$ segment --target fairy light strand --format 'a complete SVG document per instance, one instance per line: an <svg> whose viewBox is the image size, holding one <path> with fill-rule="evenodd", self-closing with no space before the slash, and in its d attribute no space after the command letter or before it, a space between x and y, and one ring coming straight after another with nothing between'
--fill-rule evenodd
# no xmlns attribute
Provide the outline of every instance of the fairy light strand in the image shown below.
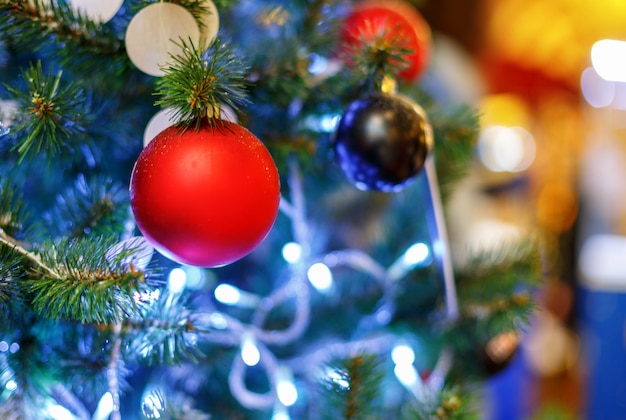
<svg viewBox="0 0 626 420"><path fill-rule="evenodd" d="M417 243L410 247L388 267L382 265L365 252L357 249L348 249L329 252L320 257L312 258L311 231L306 215L306 204L301 175L296 161L292 159L289 163L288 181L291 202L281 196L280 210L291 220L294 242L302 251L300 258L290 263L291 276L287 283L266 297L258 296L253 307L254 311L249 324L219 312L200 314L196 319L208 341L231 346L239 346L241 350L233 361L228 380L231 393L243 406L253 409L268 409L279 404L277 392L277 373L282 363L286 363L292 372L303 375L312 375L315 367L326 361L331 354L335 357L348 356L365 350L381 354L386 352L390 354L399 337L389 334L375 335L364 340L342 341L328 343L311 353L291 360L279 362L267 345L287 345L301 337L308 327L311 319L311 284L307 280L307 271L311 265L321 262L331 269L343 266L364 273L381 286L383 293L380 304L388 303L395 283L417 267L430 262L430 252L425 244ZM425 162L425 172L432 211L428 211L433 256L439 265L444 278L446 307L448 320L455 320L459 313L446 229L432 156ZM440 355L433 371L427 380L423 380L412 365L413 376L402 385L419 401L425 401L432 395L441 391L444 379L452 363L451 354L444 349ZM246 369L250 368L244 360L244 346L253 346L258 353L258 360L253 361L255 369L263 369L268 378L270 389L264 393L253 392L247 388L245 381ZM295 299L295 312L290 325L281 330L270 330L263 328L266 318L273 309L291 299ZM219 323L212 322L219 314Z"/></svg>

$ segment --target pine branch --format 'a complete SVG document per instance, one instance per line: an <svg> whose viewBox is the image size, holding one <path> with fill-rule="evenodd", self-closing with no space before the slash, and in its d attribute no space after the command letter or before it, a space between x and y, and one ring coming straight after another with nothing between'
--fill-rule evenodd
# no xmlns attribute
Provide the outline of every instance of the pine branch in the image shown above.
<svg viewBox="0 0 626 420"><path fill-rule="evenodd" d="M388 77L393 77L400 73L408 67L409 63L404 57L414 52L406 46L407 41L405 32L399 27L388 28L388 25L366 21L364 26L358 27L357 42L344 44L343 57L346 62L352 64L350 69L360 71L365 81L364 85L367 91L380 91L384 81Z"/></svg>
<svg viewBox="0 0 626 420"><path fill-rule="evenodd" d="M541 279L540 257L537 245L534 241L527 239L520 242L505 244L494 250L488 251L482 251L472 257L466 267L461 268L457 272L458 294L465 305L486 304L493 301L497 301L503 297L512 295L517 291L527 292L523 287L536 286Z"/></svg>
<svg viewBox="0 0 626 420"><path fill-rule="evenodd" d="M402 417L409 419L422 420L478 420L481 414L475 404L475 396L457 389L451 389L445 388L439 392L430 395L426 401L417 402L407 409L407 415Z"/></svg>
<svg viewBox="0 0 626 420"><path fill-rule="evenodd" d="M162 292L156 300L144 308L140 317L136 317L127 321L124 326L123 331L129 338L131 342L128 346L130 357L139 357L151 364L158 365L179 363L185 359L196 361L202 354L197 346L197 336L198 332L190 319L190 311L186 308L184 300L178 295Z"/></svg>
<svg viewBox="0 0 626 420"><path fill-rule="evenodd" d="M465 105L449 105L445 107L436 107L430 100L422 96L418 100L425 108L433 128L434 140L434 153L436 161L437 176L441 190L442 200L444 204L450 196L453 189L467 173L473 159L479 124L479 118L475 109ZM417 96L421 96L413 92Z"/></svg>
<svg viewBox="0 0 626 420"><path fill-rule="evenodd" d="M323 418L338 418L347 419L376 418L377 410L377 398L384 375L379 366L380 362L376 355L366 354L362 354L354 356L338 359L329 364L329 368L335 373L332 377L327 379L321 384L325 395L325 401L329 401L336 411L323 413Z"/></svg>
<svg viewBox="0 0 626 420"><path fill-rule="evenodd" d="M253 57L252 72L254 83L252 91L256 98L253 102L277 107L283 110L296 100L305 100L311 94L309 90L310 76L308 72L308 60L303 49L301 37L296 36L285 36L278 39L260 39L262 45L258 56ZM280 42L281 48L274 48L275 42Z"/></svg>
<svg viewBox="0 0 626 420"><path fill-rule="evenodd" d="M175 420L179 419L192 420L209 420L211 416L193 408L193 401L187 398L182 397L177 394L173 396L164 394L161 390L155 390L149 394L144 400L142 410L143 414L142 418L145 420L152 419L164 419Z"/></svg>
<svg viewBox="0 0 626 420"><path fill-rule="evenodd" d="M0 182L0 231L6 235L13 238L20 239L26 237L26 222L28 215L26 209L26 204L21 194L17 193L17 188L7 179Z"/></svg>
<svg viewBox="0 0 626 420"><path fill-rule="evenodd" d="M107 365L111 344L111 333L101 325L82 325L74 323L64 323L60 322L54 326L60 327L51 330L58 335L59 330L63 331L63 336L49 337L44 335L40 338L53 346L55 355L55 364L57 364L62 375L61 381L70 391L82 396L99 396L108 391ZM128 389L128 384L125 380L131 373L123 364L118 364L118 382L121 389Z"/></svg>
<svg viewBox="0 0 626 420"><path fill-rule="evenodd" d="M4 247L8 247L14 255L19 255L25 263L24 271L28 271L32 269L43 272L54 277L58 277L58 273L53 269L42 261L39 255L30 251L18 244L16 240L6 235L0 231L0 248Z"/></svg>
<svg viewBox="0 0 626 420"><path fill-rule="evenodd" d="M232 0L213 0L213 2L216 6L217 9L221 11L226 11L231 8L236 4L236 1Z"/></svg>
<svg viewBox="0 0 626 420"><path fill-rule="evenodd" d="M462 314L461 319L447 334L462 347L473 349L484 346L486 342L499 334L518 330L527 325L531 315L536 309L536 304L531 297L532 287L538 285L541 279L539 255L536 243L529 241L511 244L490 252L482 252L474 257L469 265L457 271L457 288Z"/></svg>
<svg viewBox="0 0 626 420"><path fill-rule="evenodd" d="M55 376L56 366L45 362L48 355L45 348L41 344L29 328L24 327L18 337L12 337L8 334L2 337L13 345L19 345L19 350L0 353L0 400L0 418L31 420L42 419L51 419L50 415L45 408L44 402L51 400L51 389L52 383L51 378Z"/></svg>
<svg viewBox="0 0 626 420"><path fill-rule="evenodd" d="M20 288L17 280L25 274L22 269L24 257L13 248L0 244L0 330L4 330L13 324L14 320L19 318L23 314L24 308L23 301Z"/></svg>
<svg viewBox="0 0 626 420"><path fill-rule="evenodd" d="M18 104L19 121L11 127L11 135L15 137L16 142L11 150L19 152L20 161L27 157L31 158L43 151L52 156L70 145L81 141L85 131L86 113L84 108L85 100L83 91L75 84L62 82L61 73L44 75L41 62L37 62L22 73L23 79L26 83L26 92L10 86L6 86Z"/></svg>
<svg viewBox="0 0 626 420"><path fill-rule="evenodd" d="M129 218L128 197L128 192L122 185L100 176L88 180L81 174L73 185L57 196L57 202L55 207L46 217L57 235L75 238L81 238L87 236L107 236L122 233Z"/></svg>
<svg viewBox="0 0 626 420"><path fill-rule="evenodd" d="M116 33L112 27L94 22L72 8L70 2L55 0L50 2L13 0L0 0L0 35L4 41L18 49L40 51L54 51L53 55L60 59L63 65L78 61L84 61L87 56L94 58L101 58L106 57L109 68L119 68L121 63L127 63L122 33Z"/></svg>
<svg viewBox="0 0 626 420"><path fill-rule="evenodd" d="M157 82L155 95L162 97L154 104L174 109L174 118L182 129L186 129L193 125L197 129L204 120L213 125L219 125L220 106L226 105L236 112L240 112L240 107L248 102L244 89L246 85L245 75L247 68L233 52L229 46L218 39L213 42L209 50L203 53L192 44L180 39L181 55L172 56L173 62L165 66L166 74L161 78Z"/></svg>
<svg viewBox="0 0 626 420"><path fill-rule="evenodd" d="M115 242L114 238L97 238L90 240L64 239L54 245L49 245L42 250L41 257L45 265L51 267L57 275L52 277L48 272L39 270L31 274L28 284L34 311L45 318L74 320L84 323L114 323L133 315L141 308L142 302L136 297L149 287L144 271L131 264L125 264L126 259L139 250L128 247L115 256L107 255L107 251Z"/></svg>

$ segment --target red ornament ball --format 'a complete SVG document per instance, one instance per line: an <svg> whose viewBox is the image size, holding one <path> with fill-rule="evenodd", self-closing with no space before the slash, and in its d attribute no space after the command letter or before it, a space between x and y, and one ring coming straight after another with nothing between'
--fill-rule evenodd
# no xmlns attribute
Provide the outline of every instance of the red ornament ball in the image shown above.
<svg viewBox="0 0 626 420"><path fill-rule="evenodd" d="M269 232L277 216L280 198L280 181L276 166L269 152L259 139L239 124L222 121L217 128L205 122L197 131L191 128L182 133L175 127L169 127L158 134L143 150L135 163L130 182L130 203L139 229L150 243L162 254L179 263L203 267L214 267L229 264L243 257L256 248Z"/></svg>
<svg viewBox="0 0 626 420"><path fill-rule="evenodd" d="M430 52L431 33L430 28L416 8L410 4L401 0L371 0L357 3L346 18L341 29L341 43L345 51L351 51L364 45L373 45L377 42L383 41L394 50L406 50L407 52L402 58L406 67L396 75L398 79L409 83L415 81L424 71L428 63Z"/></svg>

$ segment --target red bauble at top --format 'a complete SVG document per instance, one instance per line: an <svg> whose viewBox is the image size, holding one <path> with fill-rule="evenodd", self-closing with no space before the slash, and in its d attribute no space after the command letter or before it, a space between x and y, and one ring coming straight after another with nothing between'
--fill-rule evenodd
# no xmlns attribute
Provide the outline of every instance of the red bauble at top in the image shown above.
<svg viewBox="0 0 626 420"><path fill-rule="evenodd" d="M280 183L277 168L269 152L257 137L240 125L224 121L218 128L205 123L197 130L191 128L182 133L175 127L168 128L158 134L142 151L134 167L130 183L130 203L139 229L150 243L162 254L179 263L204 267L214 267L229 264L245 256L257 247L268 234L277 216L280 198Z"/></svg>
<svg viewBox="0 0 626 420"><path fill-rule="evenodd" d="M430 52L431 33L430 28L416 8L410 4L401 0L372 0L357 2L344 21L341 31L341 39L344 49L350 51L356 46L371 44L377 40L385 40L393 50L405 50L409 51L402 57L407 67L394 76L403 81L409 83L415 81L424 71L428 63Z"/></svg>

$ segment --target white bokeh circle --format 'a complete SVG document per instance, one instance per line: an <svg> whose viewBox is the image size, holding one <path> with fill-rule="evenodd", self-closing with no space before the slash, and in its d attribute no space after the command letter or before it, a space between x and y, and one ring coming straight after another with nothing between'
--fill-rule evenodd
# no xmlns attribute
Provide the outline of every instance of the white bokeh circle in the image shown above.
<svg viewBox="0 0 626 420"><path fill-rule="evenodd" d="M171 60L170 55L176 55L181 53L180 40L187 41L191 40L195 44L199 43L200 33L197 22L188 10L177 4L162 2L152 4L139 11L132 19L127 29L125 40L127 52L130 60L137 68L147 74L158 77L165 74L161 67Z"/></svg>
<svg viewBox="0 0 626 420"><path fill-rule="evenodd" d="M162 131L171 126L176 122L175 117L175 110L170 108L166 108L158 112L151 118L146 127L144 133L143 143L144 147L158 134Z"/></svg>
<svg viewBox="0 0 626 420"><path fill-rule="evenodd" d="M133 265L136 269L145 270L150 262L154 253L154 249L150 243L142 236L136 236L121 241L109 248L105 254L106 259L111 262L115 260L123 252L133 251L131 254L121 259L122 265L127 266Z"/></svg>
<svg viewBox="0 0 626 420"><path fill-rule="evenodd" d="M201 19L202 25L199 45L204 49L208 48L208 47L213 41L216 37L219 30L219 26L220 24L218 11L214 3L210 0L206 0L205 3L209 13L205 14Z"/></svg>
<svg viewBox="0 0 626 420"><path fill-rule="evenodd" d="M173 125L177 122L175 116L175 110L171 108L165 108L156 113L149 121L144 131L143 142L144 147L154 139L160 132ZM220 108L220 118L230 122L237 123L237 118L233 109L226 105L222 105Z"/></svg>
<svg viewBox="0 0 626 420"><path fill-rule="evenodd" d="M69 0L68 2L74 10L79 12L94 22L105 23L112 19L116 14L123 4L124 0Z"/></svg>
<svg viewBox="0 0 626 420"><path fill-rule="evenodd" d="M74 11L78 12L92 21L98 23L105 23L111 20L117 13L125 0L67 0L67 2ZM39 0L39 4L45 8L49 8L52 4L52 0ZM31 7L35 7L35 0L29 0L29 4Z"/></svg>

